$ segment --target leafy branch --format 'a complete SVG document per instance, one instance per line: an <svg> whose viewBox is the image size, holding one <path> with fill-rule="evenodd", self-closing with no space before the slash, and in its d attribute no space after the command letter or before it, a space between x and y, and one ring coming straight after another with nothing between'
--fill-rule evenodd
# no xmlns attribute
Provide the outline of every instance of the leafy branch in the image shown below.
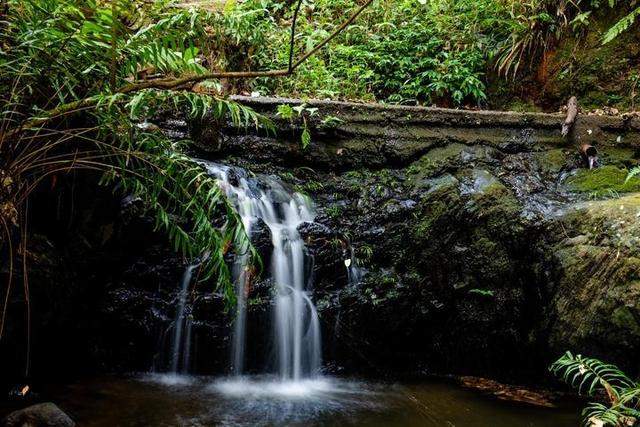
<svg viewBox="0 0 640 427"><path fill-rule="evenodd" d="M563 356L553 363L549 368L551 372L576 389L580 393L585 393L590 396L594 396L599 390L607 395L608 405L596 401L583 410L583 418L586 425L609 425L613 426L634 425L637 419L640 419L640 384L633 381L617 367L592 358L587 358L580 355L574 355L570 352L566 352Z"/></svg>

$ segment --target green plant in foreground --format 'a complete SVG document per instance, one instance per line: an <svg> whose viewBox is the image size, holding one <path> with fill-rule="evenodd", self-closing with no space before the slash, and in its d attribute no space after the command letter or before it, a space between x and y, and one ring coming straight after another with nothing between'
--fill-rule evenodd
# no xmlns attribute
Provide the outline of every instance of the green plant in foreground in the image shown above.
<svg viewBox="0 0 640 427"><path fill-rule="evenodd" d="M593 396L600 392L605 393L607 403L594 402L589 404L582 412L583 419L585 426L634 426L640 417L640 384L630 379L618 367L596 360L567 352L549 367L552 373L576 389L579 393Z"/></svg>
<svg viewBox="0 0 640 427"><path fill-rule="evenodd" d="M184 155L186 143L172 141L159 131L150 131L147 121L168 109L184 112L189 118L201 118L208 113L218 120L228 119L237 127L271 127L270 123L252 110L216 95L222 78L238 79L289 75L349 25L373 0L367 0L333 33L310 45L299 59L294 60L295 20L291 27L287 69L259 71L212 71L229 59L219 56L220 38L234 38L236 47L247 36L255 42L263 41L246 22L193 8L188 10L173 7L165 0L130 2L123 0L6 0L3 4L3 19L0 23L0 195L0 244L9 254L10 266L0 325L1 339L13 275L13 229L20 229L20 235L26 236L28 197L45 181L78 169L102 174L101 182L140 199L155 218L157 227L166 230L175 249L186 258L201 258L201 281L214 277L216 286L231 303L234 297L225 258L230 252L241 253L252 250L236 212L216 183L197 162ZM311 141L305 117L315 110L296 107L305 124L302 140L304 146ZM224 21L224 34L215 31ZM28 280L24 278L25 295L28 295ZM251 13L253 23L261 20Z"/></svg>
<svg viewBox="0 0 640 427"><path fill-rule="evenodd" d="M318 109L307 107L305 103L294 107L288 104L282 104L277 106L277 116L278 116L284 119L288 119L293 124L296 118L302 121L301 145L304 150L311 143L311 136L307 121L310 116L317 114Z"/></svg>
<svg viewBox="0 0 640 427"><path fill-rule="evenodd" d="M197 163L184 154L184 146L144 126L145 122L167 106L186 113L190 117L201 117L207 114L228 118L237 126L266 126L266 121L250 109L208 93L206 83L196 92L189 79L207 74L198 57L197 39L205 33L206 12L167 9L161 1L138 7L126 1L64 0L9 0L6 4L6 19L2 24L0 60L0 154L3 185L0 194L0 220L4 233L3 244L11 244L13 227L26 236L27 199L42 182L73 170L91 171L102 175L101 183L142 200L149 213L156 217L156 227L166 231L175 250L188 259L201 258L200 280L214 279L216 289L222 291L229 302L234 302L230 274L224 259L229 251L244 252L252 250L237 214L215 182ZM10 271L0 330L1 337L12 275ZM151 73L156 76L150 80L144 79Z"/></svg>
<svg viewBox="0 0 640 427"><path fill-rule="evenodd" d="M191 262L199 259L201 283L212 278L213 288L221 292L229 306L236 300L226 259L229 255L250 253L252 261L259 261L236 211L216 182L198 163L185 154L186 141L173 141L147 122L168 109L182 112L190 118L202 118L208 114L219 120L227 119L239 127L270 127L270 123L252 110L218 96L222 78L238 79L289 75L349 25L373 0L367 0L335 31L309 48L300 58L294 61L295 19L291 27L287 69L259 71L214 71L229 57L218 57L215 27L220 20L204 10L175 8L165 0L134 2L122 0L5 0L2 4L0 28L0 251L8 266L4 296L0 304L0 340L3 336L14 276L14 255L20 252L27 324L26 376L29 370L31 312L27 262L29 198L47 182L54 189L57 178L76 171L85 171L101 176L100 182L142 201L148 213L156 218L156 228L166 232L175 250ZM223 38L235 35L235 46L245 37L238 34L254 26L245 26L235 34L232 18ZM309 144L310 134L303 132L303 145Z"/></svg>

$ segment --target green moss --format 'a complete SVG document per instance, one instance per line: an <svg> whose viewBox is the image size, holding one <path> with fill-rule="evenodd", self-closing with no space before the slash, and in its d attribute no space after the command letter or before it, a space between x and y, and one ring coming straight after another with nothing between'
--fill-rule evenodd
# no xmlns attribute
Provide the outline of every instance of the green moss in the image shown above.
<svg viewBox="0 0 640 427"><path fill-rule="evenodd" d="M535 152L534 156L542 172L548 174L554 174L559 172L567 163L567 156L563 149L553 149L545 151L536 153Z"/></svg>
<svg viewBox="0 0 640 427"><path fill-rule="evenodd" d="M628 171L614 166L608 165L593 170L581 169L578 173L567 180L567 183L571 189L578 192L595 193L615 192L620 193L636 192L640 191L640 177L634 177L626 181Z"/></svg>
<svg viewBox="0 0 640 427"><path fill-rule="evenodd" d="M430 180L428 197L421 202L421 208L420 213L416 215L417 222L414 228L414 233L417 239L428 239L434 224L444 217L446 218L452 211L455 211L459 198L458 187L459 181L450 175L447 175L443 177Z"/></svg>
<svg viewBox="0 0 640 427"><path fill-rule="evenodd" d="M631 312L628 307L624 306L620 306L614 310L611 316L611 322L615 325L619 327L627 329L631 331L636 335L640 335L640 326Z"/></svg>
<svg viewBox="0 0 640 427"><path fill-rule="evenodd" d="M304 193L311 193L311 194L322 191L324 188L324 184L321 182L312 180L308 180L303 184L296 187L296 190L301 192Z"/></svg>
<svg viewBox="0 0 640 427"><path fill-rule="evenodd" d="M512 269L511 260L502 243L496 240L496 235L488 232L482 227L476 230L473 234L473 241L471 245L471 250L476 256L468 261L475 271L479 272L482 280L486 280L487 283L498 282Z"/></svg>
<svg viewBox="0 0 640 427"><path fill-rule="evenodd" d="M465 148L465 146L461 144L455 143L442 147L434 148L415 162L410 165L407 170L407 174L414 179L418 179L431 177L448 165L459 159L462 152Z"/></svg>
<svg viewBox="0 0 640 427"><path fill-rule="evenodd" d="M540 107L536 106L532 100L523 101L525 100L517 99L508 104L507 109L512 111L521 112L541 112L542 110Z"/></svg>
<svg viewBox="0 0 640 427"><path fill-rule="evenodd" d="M342 210L341 206L337 205L331 205L325 209L325 213L326 213L328 217L335 219L339 218L342 214Z"/></svg>
<svg viewBox="0 0 640 427"><path fill-rule="evenodd" d="M637 164L635 149L623 147L605 147L607 148L600 151L599 156L604 164L617 166L623 168L635 167Z"/></svg>
<svg viewBox="0 0 640 427"><path fill-rule="evenodd" d="M428 235L430 231L435 222L441 217L446 214L448 208L446 203L442 201L436 201L433 203L429 204L427 208L423 211L421 216L418 219L419 221L416 226L415 229L417 236L423 236Z"/></svg>
<svg viewBox="0 0 640 427"><path fill-rule="evenodd" d="M484 226L491 235L509 238L508 236L518 235L523 231L521 222L519 220L522 209L520 203L512 192L500 182L495 182L483 189L483 192L475 195L475 210L478 219L484 221Z"/></svg>
<svg viewBox="0 0 640 427"><path fill-rule="evenodd" d="M514 195L505 185L500 182L494 182L484 188L482 193L477 194L477 201L482 205L493 210L497 209L511 212L511 211L520 209L520 204Z"/></svg>

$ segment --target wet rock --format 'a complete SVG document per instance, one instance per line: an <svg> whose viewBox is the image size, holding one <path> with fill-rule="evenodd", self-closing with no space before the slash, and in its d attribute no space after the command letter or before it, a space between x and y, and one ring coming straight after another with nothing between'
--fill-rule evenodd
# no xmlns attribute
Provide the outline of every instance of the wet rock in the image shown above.
<svg viewBox="0 0 640 427"><path fill-rule="evenodd" d="M314 277L319 278L330 277L336 279L315 286L321 288L326 286L333 288L341 283L346 283L346 269L344 265L344 253L347 247L348 243L345 239L341 239L335 232L328 227L318 222L300 224L298 229L305 243L309 255L312 261Z"/></svg>
<svg viewBox="0 0 640 427"><path fill-rule="evenodd" d="M204 152L212 154L218 152L222 149L225 139L224 135L220 132L223 125L222 121L214 117L214 115L210 115L203 118L190 120L188 124L189 133L197 148ZM171 126L167 128L171 131Z"/></svg>
<svg viewBox="0 0 640 427"><path fill-rule="evenodd" d="M495 185L501 185L499 180L486 170L482 169L475 169L471 172L471 176L466 180L461 183L460 192L463 195L478 194L482 194L492 186Z"/></svg>
<svg viewBox="0 0 640 427"><path fill-rule="evenodd" d="M545 117L544 129L526 130L530 119L490 114L499 126L476 129L473 121L417 122L385 128L368 116L337 131L320 134L305 151L301 149L296 128L272 137L228 133L220 140L217 129L199 129L199 147L217 160L271 176L312 196L318 209L316 220L298 227L307 247L306 261L314 276L313 294L323 323L326 359L346 372L438 372L539 378L552 357L568 349L596 356L614 355L614 361L626 363L639 349L638 265L639 231L629 225L638 222L634 198L576 205L594 190L576 186L613 171L617 184L624 185L625 168L634 163L635 149L621 147L619 152L602 149L603 160L613 163L601 172L576 171L575 153L558 145L557 117ZM43 249L40 270L50 272L33 280L84 298L53 294L58 302L94 301L77 317L72 309L56 329L63 332L71 322L84 326L77 336L89 336L92 356L107 370L146 370L171 326L175 310L175 298L184 264L148 222L133 213L124 230L112 217L90 224L94 234L77 238L63 250ZM225 370L234 308L226 306L214 283L204 282L194 290L192 305L197 372L219 373ZM269 325L275 284L263 274L248 288L250 353L269 351L264 325ZM253 228L253 241L268 271L271 240L267 225L258 222ZM45 261L59 259L65 250L84 263L82 269L59 275L60 266ZM345 259L352 259L351 248L367 273L360 281L349 281ZM92 262L84 259L102 245L107 234L109 243ZM89 283L94 291L87 299L79 292ZM250 173L235 168L233 182ZM69 277L74 286L56 286ZM266 187L256 185L256 195ZM117 202L113 216L121 209Z"/></svg>
<svg viewBox="0 0 640 427"><path fill-rule="evenodd" d="M264 264L269 265L272 247L272 243L271 233L268 227L263 220L260 219L251 225L251 242L262 258Z"/></svg>
<svg viewBox="0 0 640 427"><path fill-rule="evenodd" d="M528 128L520 131L520 132L517 136L506 142L499 144L500 150L507 153L514 153L530 151L534 148L535 142L535 132L533 128Z"/></svg>
<svg viewBox="0 0 640 427"><path fill-rule="evenodd" d="M73 427L77 424L55 404L48 402L30 406L24 409L13 412L6 417L2 422L2 426L7 427Z"/></svg>
<svg viewBox="0 0 640 427"><path fill-rule="evenodd" d="M621 365L633 373L638 371L637 361L627 357L640 351L640 255L640 195L631 195L622 198L590 202L579 205L559 220L560 226L570 234L553 247L553 258L555 262L555 292L548 310L547 326L550 346L555 355L567 350L602 358Z"/></svg>
<svg viewBox="0 0 640 427"><path fill-rule="evenodd" d="M321 239L325 239L330 238L333 234L330 228L321 223L315 222L305 222L298 226L298 231L305 241L310 243L316 240Z"/></svg>

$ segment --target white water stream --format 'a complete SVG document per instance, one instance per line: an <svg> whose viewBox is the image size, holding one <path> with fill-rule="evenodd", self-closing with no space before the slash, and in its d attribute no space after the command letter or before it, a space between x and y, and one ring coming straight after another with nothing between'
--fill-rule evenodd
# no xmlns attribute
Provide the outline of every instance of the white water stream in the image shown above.
<svg viewBox="0 0 640 427"><path fill-rule="evenodd" d="M197 265L191 265L186 268L181 279L180 293L178 295L178 302L175 320L173 326L174 330L173 338L171 344L171 372L175 374L180 373L187 373L190 365L192 319L190 313L186 313L187 303L189 291L189 287L192 278L193 272Z"/></svg>
<svg viewBox="0 0 640 427"><path fill-rule="evenodd" d="M300 194L288 190L277 180L264 176L259 179L249 176L244 170L202 161L212 176L216 177L220 186L235 206L243 222L247 234L251 237L254 228L260 220L269 228L272 241L271 273L276 289L273 330L277 372L281 381L298 381L315 377L321 366L321 333L317 311L309 295L311 282L307 274L308 266L304 243L296 229L303 223L313 221L315 214L313 205L309 199ZM232 371L236 377L244 374L246 338L247 295L249 290L248 253L237 258L233 269L236 286L237 305L232 346Z"/></svg>

